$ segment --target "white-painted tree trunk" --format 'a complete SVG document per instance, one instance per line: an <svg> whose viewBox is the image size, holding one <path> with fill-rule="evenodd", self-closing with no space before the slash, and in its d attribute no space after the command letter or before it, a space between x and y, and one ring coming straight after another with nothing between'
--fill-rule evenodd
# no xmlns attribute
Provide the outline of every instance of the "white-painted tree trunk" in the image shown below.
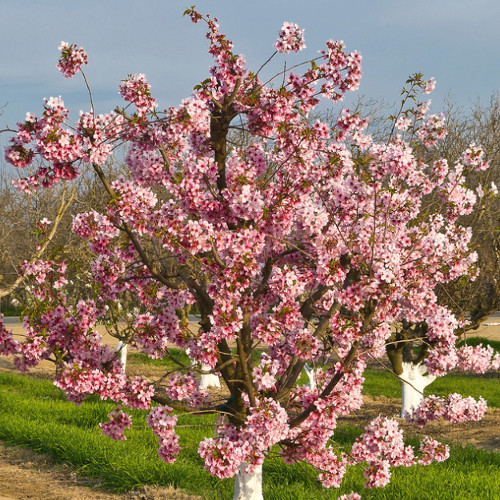
<svg viewBox="0 0 500 500"><path fill-rule="evenodd" d="M116 348L116 352L120 352L120 360L123 367L123 370L125 370L127 361L127 352L128 348L127 344L126 344L121 341L119 341Z"/></svg>
<svg viewBox="0 0 500 500"><path fill-rule="evenodd" d="M255 472L251 473L245 473L245 469L248 464L242 463L235 477L235 483L233 500L263 500L262 487L262 466L258 466Z"/></svg>
<svg viewBox="0 0 500 500"><path fill-rule="evenodd" d="M425 365L421 364L416 365L412 363L403 362L403 373L399 377L401 381L402 393L402 400L401 417L404 417L407 411L410 415L416 407L421 403L424 398L423 392L425 388L435 380L435 376L427 374L427 369Z"/></svg>
<svg viewBox="0 0 500 500"><path fill-rule="evenodd" d="M214 374L203 374L203 372L200 376L200 389L204 390L209 387L216 387L220 388L220 381L218 376ZM210 365L201 364L201 369L205 371L210 371L211 369ZM190 356L190 350L188 347L185 352L187 356ZM198 363L192 360L192 366L194 366Z"/></svg>
<svg viewBox="0 0 500 500"><path fill-rule="evenodd" d="M306 364L304 366L304 370L306 374L308 377L309 381L308 385L311 390L316 390L315 372L314 368L309 366L310 365Z"/></svg>
<svg viewBox="0 0 500 500"><path fill-rule="evenodd" d="M200 379L200 389L205 389L209 387L216 387L220 388L220 381L218 376L214 374L201 374ZM208 371L211 369L210 366L202 364L201 366L202 370Z"/></svg>

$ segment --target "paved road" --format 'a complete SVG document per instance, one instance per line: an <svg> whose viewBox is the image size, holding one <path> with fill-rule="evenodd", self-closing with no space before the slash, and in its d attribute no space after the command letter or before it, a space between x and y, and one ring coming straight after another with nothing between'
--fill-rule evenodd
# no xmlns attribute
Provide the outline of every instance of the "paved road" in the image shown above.
<svg viewBox="0 0 500 500"><path fill-rule="evenodd" d="M497 312L492 315L476 330L471 331L468 336L480 336L496 340L500 340L500 312ZM22 327L19 317L4 317L3 320L4 325L8 327ZM197 324L200 316L190 315L189 318L194 324ZM114 339L110 342L114 345L117 342ZM103 329L101 333L105 333Z"/></svg>
<svg viewBox="0 0 500 500"><path fill-rule="evenodd" d="M4 325L12 326L15 325L20 324L20 318L18 317L4 317L3 320Z"/></svg>

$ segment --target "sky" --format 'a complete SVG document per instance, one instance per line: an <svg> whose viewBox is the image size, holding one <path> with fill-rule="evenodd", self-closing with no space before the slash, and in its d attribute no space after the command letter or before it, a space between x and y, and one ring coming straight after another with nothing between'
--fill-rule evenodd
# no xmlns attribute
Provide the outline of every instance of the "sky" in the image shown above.
<svg viewBox="0 0 500 500"><path fill-rule="evenodd" d="M193 87L207 77L210 65L203 25L195 25L182 13L195 2L200 13L209 13L218 18L223 32L234 41L236 52L244 54L250 68L256 70L272 53L277 34L284 21L298 23L305 31L306 49L298 54L280 55L274 64L289 66L315 56L328 39L343 40L349 51L357 49L363 56L363 75L358 95L396 104L403 83L410 74L420 72L437 80L436 90L432 95L434 112L441 111L445 100L450 99L467 109L479 99L484 105L494 93L500 91L500 30L498 26L500 7L498 0L344 0L88 0L2 0L2 26L0 33L0 106L5 105L0 120L0 130L24 119L26 112L41 114L44 97L61 96L76 118L80 110L90 110L89 99L81 75L65 80L56 68L59 42L64 41L85 47L90 63L85 69L92 91L97 113L104 113L123 103L117 91L121 80L134 73L145 73L161 109L177 104L191 93ZM8 134L1 134L0 144L6 144Z"/></svg>

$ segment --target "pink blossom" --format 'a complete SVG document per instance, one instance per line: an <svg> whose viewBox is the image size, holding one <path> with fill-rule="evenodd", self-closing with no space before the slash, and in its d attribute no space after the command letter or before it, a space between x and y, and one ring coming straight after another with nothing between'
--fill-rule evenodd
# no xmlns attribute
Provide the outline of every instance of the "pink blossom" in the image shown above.
<svg viewBox="0 0 500 500"><path fill-rule="evenodd" d="M426 423L442 417L449 422L456 423L471 421L478 421L482 419L487 409L486 401L481 397L476 401L473 397L464 398L456 393L452 393L446 398L441 398L434 396L430 396L424 399L420 405L414 410L412 414L406 416L407 421L414 423L420 427L424 427Z"/></svg>
<svg viewBox="0 0 500 500"><path fill-rule="evenodd" d="M397 120L396 122L396 126L399 130L404 131L408 130L408 129L411 124L411 119L408 117L404 116L400 116Z"/></svg>
<svg viewBox="0 0 500 500"><path fill-rule="evenodd" d="M112 411L108 416L109 420L108 422L99 424L102 430L103 434L108 436L115 440L126 440L126 437L123 433L125 429L129 429L132 424L132 420L130 416L122 411L120 407Z"/></svg>
<svg viewBox="0 0 500 500"><path fill-rule="evenodd" d="M57 67L63 74L65 78L71 78L80 70L81 66L87 64L87 55L83 47L77 48L76 44L69 44L65 42L61 42L59 49L61 51L61 55L57 65Z"/></svg>
<svg viewBox="0 0 500 500"><path fill-rule="evenodd" d="M136 107L138 115L142 116L155 109L157 105L155 99L151 97L150 86L143 74L136 74L134 75L130 75L120 86L119 91L125 100L134 104Z"/></svg>
<svg viewBox="0 0 500 500"><path fill-rule="evenodd" d="M424 465L428 465L434 461L441 462L445 460L449 457L449 453L450 449L448 445L444 445L433 439L426 436L421 442L420 447L420 451L422 454L421 458L418 461L419 464Z"/></svg>
<svg viewBox="0 0 500 500"><path fill-rule="evenodd" d="M33 160L34 156L34 151L30 150L19 144L14 143L5 149L5 160L10 164L18 168L26 167L30 165Z"/></svg>
<svg viewBox="0 0 500 500"><path fill-rule="evenodd" d="M351 455L357 460L362 461L366 461L375 465L383 471L382 475L390 477L388 465L398 466L400 465L411 466L414 462L413 448L404 446L403 434L398 425L397 421L379 416L370 423L366 428L365 433L360 436L353 445Z"/></svg>
<svg viewBox="0 0 500 500"><path fill-rule="evenodd" d="M459 358L458 367L464 371L472 371L476 373L484 373L489 370L495 369L495 361L498 357L498 353L496 353L491 346L483 347L481 344L474 347L466 345L460 348L457 353Z"/></svg>
<svg viewBox="0 0 500 500"><path fill-rule="evenodd" d="M180 449L179 442L179 438L174 429L177 422L177 418L175 415L171 415L172 408L165 406L157 406L151 410L147 418L148 425L152 428L159 440L160 446L158 449L159 456L167 463L172 463L175 461Z"/></svg>
<svg viewBox="0 0 500 500"><path fill-rule="evenodd" d="M275 377L279 369L279 363L277 360L273 360L267 353L262 353L259 365L253 370L253 374L254 380L259 390L264 390L271 389L275 388L276 379Z"/></svg>
<svg viewBox="0 0 500 500"><path fill-rule="evenodd" d="M3 320L4 315L0 313L0 355L8 355L15 354L19 352L19 347L18 342L15 341L13 337L12 332L7 331L4 325Z"/></svg>
<svg viewBox="0 0 500 500"><path fill-rule="evenodd" d="M369 480L365 483L365 487L371 488L376 487L383 487L387 485L390 481L391 476L390 469L390 465L387 460L383 460L370 463L366 469L365 467L364 475Z"/></svg>
<svg viewBox="0 0 500 500"><path fill-rule="evenodd" d="M436 83L435 79L433 77L427 81L422 91L425 94L430 94L435 89Z"/></svg>
<svg viewBox="0 0 500 500"><path fill-rule="evenodd" d="M297 52L305 48L304 37L304 30L299 28L298 24L285 22L280 30L278 38L275 46L278 52L287 53L292 52Z"/></svg>
<svg viewBox="0 0 500 500"><path fill-rule="evenodd" d="M194 373L190 372L184 374L178 373L170 377L168 386L166 390L167 395L170 399L178 401L187 400L188 404L194 407L201 406L208 396L206 391L199 388L199 381L195 378Z"/></svg>
<svg viewBox="0 0 500 500"><path fill-rule="evenodd" d="M479 171L484 170L488 168L488 163L484 159L484 150L480 146L476 146L473 142L466 150L463 155L462 160L463 164L468 167L472 167Z"/></svg>
<svg viewBox="0 0 500 500"><path fill-rule="evenodd" d="M212 474L222 479L234 476L238 470L239 466L243 463L245 456L242 449L239 445L226 439L217 441L211 438L207 438L199 444L198 452L205 461L205 467Z"/></svg>
<svg viewBox="0 0 500 500"><path fill-rule="evenodd" d="M461 222L474 209L477 197L464 181L472 171L487 168L482 148L472 144L454 165L441 158L428 165L426 151L446 135L444 115L428 115L429 103L405 106L395 126L402 132L411 128L412 144L403 132L380 144L367 133L368 120L345 109L334 124L310 120L324 98L337 103L361 81L361 55L347 52L342 41L329 40L312 65L298 65L270 84L261 81L222 32L217 20L188 9L193 22L204 21L212 64L208 77L178 106L159 111L144 74L131 76L120 85L120 93L136 110L95 115L94 109L80 114L75 126L61 97L45 98L40 116L29 113L14 133L5 152L6 160L21 170L16 187L30 193L80 176L101 182L109 198L96 210L75 215L71 231L88 242L88 259L77 263L45 259L27 260L20 268L30 306L25 317L26 338L17 341L0 326L0 354L15 354L17 367L26 370L49 358L57 361L57 385L77 404L92 393L130 408L150 409L147 421L158 440L159 457L173 463L180 449L176 417L169 406L155 406L154 400L164 398L187 413L221 410L216 437L204 439L198 449L208 471L221 478L233 477L243 463L248 473L256 471L271 451L278 448L286 463L301 461L313 466L324 487L339 487L349 467L361 463L369 487L382 487L389 482L392 468L446 459L447 448L432 440L423 440L419 454L405 443L397 421L378 416L347 451L332 445L340 419L361 408L366 357L381 358L395 322L426 323L429 349L424 363L430 374L440 375L457 367L482 372L500 365L500 356L488 348L456 348L456 331L462 323L441 302L435 290L455 279L474 276L477 255L471 251L472 231ZM170 360L168 371L157 385L125 373L118 355L96 330L97 323L150 357ZM427 397L409 419L418 425L442 417L452 422L480 419L487 403L453 394L446 398ZM200 387L199 374L190 362L206 364L211 372L219 372L231 395L226 401ZM275 46L278 52L296 52L304 47L303 29L285 22ZM131 418L118 407L100 427L115 439L123 439ZM71 77L87 59L82 50L64 43L61 70ZM103 165L121 145L127 146L123 175L109 178ZM304 364L315 361L315 388L297 382ZM418 90L429 91L434 83L419 78L410 80ZM243 142L233 144L233 127L242 129ZM196 304L195 326L186 311ZM188 364L178 350L190 349ZM49 231L44 218L37 232Z"/></svg>
<svg viewBox="0 0 500 500"><path fill-rule="evenodd" d="M361 496L357 493L353 492L350 493L345 495L340 496L339 499L340 500L361 500Z"/></svg>
<svg viewBox="0 0 500 500"><path fill-rule="evenodd" d="M445 125L445 118L442 113L439 115L429 115L424 123L421 128L417 131L417 135L422 142L423 142L425 146L429 147L435 144L438 140L443 138L446 136L447 132Z"/></svg>

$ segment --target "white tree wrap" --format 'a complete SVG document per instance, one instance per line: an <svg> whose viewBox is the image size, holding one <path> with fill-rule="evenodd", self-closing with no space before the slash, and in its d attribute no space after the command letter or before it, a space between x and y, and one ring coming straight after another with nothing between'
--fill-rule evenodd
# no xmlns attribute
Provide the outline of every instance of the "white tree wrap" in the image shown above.
<svg viewBox="0 0 500 500"><path fill-rule="evenodd" d="M234 491L233 500L263 500L262 487L262 466L258 466L255 472L251 473L246 473L245 470L248 464L244 463L240 465L240 466L236 476Z"/></svg>
<svg viewBox="0 0 500 500"><path fill-rule="evenodd" d="M404 417L406 412L411 413L421 402L424 398L423 392L425 388L434 381L436 377L428 374L426 366L420 363L416 365L412 363L403 362L403 373L399 377L401 381L402 393L402 400L401 417Z"/></svg>

